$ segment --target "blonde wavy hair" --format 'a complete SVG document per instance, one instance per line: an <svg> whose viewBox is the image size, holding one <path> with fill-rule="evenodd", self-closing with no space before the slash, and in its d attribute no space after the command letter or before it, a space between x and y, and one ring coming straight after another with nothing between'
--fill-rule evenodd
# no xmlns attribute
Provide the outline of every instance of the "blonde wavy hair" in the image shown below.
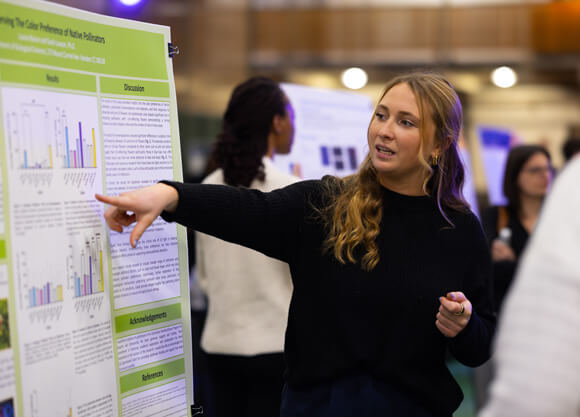
<svg viewBox="0 0 580 417"><path fill-rule="evenodd" d="M416 98L421 122L419 129L421 140L419 159L425 173L423 192L435 199L440 212L452 228L453 224L445 212L445 207L467 212L469 208L462 195L461 191L464 179L464 169L457 150L457 142L462 124L462 111L459 98L450 83L442 76L436 73L414 72L393 78L385 87L378 103L390 89L396 85L404 83L410 87ZM336 178L327 178L325 182L325 193L331 203L320 211L328 233L323 245L323 253L332 253L340 263L359 263L363 270L370 271L378 264L380 257L376 239L380 232L380 224L383 213L383 195L376 171L368 154L357 174L342 179ZM424 159L423 151L429 138L424 134L426 130L427 115L435 127L434 139L436 147L440 149L439 161L435 164Z"/></svg>

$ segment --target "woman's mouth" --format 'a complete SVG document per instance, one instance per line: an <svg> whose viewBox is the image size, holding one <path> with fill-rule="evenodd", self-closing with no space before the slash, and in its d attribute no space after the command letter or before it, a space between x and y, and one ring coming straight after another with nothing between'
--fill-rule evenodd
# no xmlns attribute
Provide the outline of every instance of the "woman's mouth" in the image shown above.
<svg viewBox="0 0 580 417"><path fill-rule="evenodd" d="M375 145L375 148L378 154L382 156L392 156L396 153L387 147L379 145Z"/></svg>

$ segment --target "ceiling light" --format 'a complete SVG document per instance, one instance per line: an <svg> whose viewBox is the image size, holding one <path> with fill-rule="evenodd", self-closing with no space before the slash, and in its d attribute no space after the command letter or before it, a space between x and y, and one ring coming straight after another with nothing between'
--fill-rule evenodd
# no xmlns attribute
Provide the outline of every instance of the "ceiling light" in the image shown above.
<svg viewBox="0 0 580 417"><path fill-rule="evenodd" d="M367 73L363 69L354 67L346 70L342 73L341 79L344 86L350 89L359 89L363 87L367 84L368 78Z"/></svg>
<svg viewBox="0 0 580 417"><path fill-rule="evenodd" d="M503 88L507 88L511 87L516 84L517 80L517 75L514 70L507 66L503 66L495 69L492 73L491 78L493 83L497 86Z"/></svg>
<svg viewBox="0 0 580 417"><path fill-rule="evenodd" d="M121 4L125 5L126 6L133 6L141 2L141 0L119 0Z"/></svg>

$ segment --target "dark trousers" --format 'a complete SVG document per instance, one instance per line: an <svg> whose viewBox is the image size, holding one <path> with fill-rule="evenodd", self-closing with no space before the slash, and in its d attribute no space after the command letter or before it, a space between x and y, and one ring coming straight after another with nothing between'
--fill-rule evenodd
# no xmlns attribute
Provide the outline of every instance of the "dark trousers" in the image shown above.
<svg viewBox="0 0 580 417"><path fill-rule="evenodd" d="M398 417L432 417L434 416L406 395L366 374L360 374L343 378L303 389L294 389L285 384L283 391L280 417Z"/></svg>
<svg viewBox="0 0 580 417"><path fill-rule="evenodd" d="M284 360L282 353L266 354L247 357L242 356L211 354L207 354L209 371L212 384L214 404L214 417L278 417L280 411L281 393L283 385Z"/></svg>

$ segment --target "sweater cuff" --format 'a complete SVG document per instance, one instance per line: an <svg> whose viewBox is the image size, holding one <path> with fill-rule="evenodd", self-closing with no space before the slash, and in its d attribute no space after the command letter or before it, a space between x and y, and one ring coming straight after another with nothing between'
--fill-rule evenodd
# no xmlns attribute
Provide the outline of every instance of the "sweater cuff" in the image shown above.
<svg viewBox="0 0 580 417"><path fill-rule="evenodd" d="M490 332L485 324L483 319L474 311L467 326L454 338L450 339L449 344L450 350L454 357L462 363L467 366L473 367L481 365L489 359L491 355L491 337Z"/></svg>
<svg viewBox="0 0 580 417"><path fill-rule="evenodd" d="M474 336L474 329L478 326L474 323L480 321L479 315L473 310L469 321L465 328L455 337L451 339L452 343L457 346L461 346L469 342L470 338Z"/></svg>
<svg viewBox="0 0 580 417"><path fill-rule="evenodd" d="M170 213L166 211L163 211L160 215L163 220L167 222L175 222L177 217L177 212L178 212L182 197L181 189L180 185L181 183L173 181L164 180L157 182L173 187L177 192L179 197L178 204L176 211L174 213Z"/></svg>

